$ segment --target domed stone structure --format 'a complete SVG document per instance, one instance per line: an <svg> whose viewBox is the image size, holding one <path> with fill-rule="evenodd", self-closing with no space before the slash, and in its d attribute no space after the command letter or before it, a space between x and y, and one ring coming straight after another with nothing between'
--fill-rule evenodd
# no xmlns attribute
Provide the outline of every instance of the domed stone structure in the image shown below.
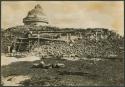
<svg viewBox="0 0 125 87"><path fill-rule="evenodd" d="M45 14L44 15L43 10L42 8L38 3L35 7L35 8L28 12L28 15L23 19L23 23L26 25L47 25L48 23L48 21Z"/></svg>

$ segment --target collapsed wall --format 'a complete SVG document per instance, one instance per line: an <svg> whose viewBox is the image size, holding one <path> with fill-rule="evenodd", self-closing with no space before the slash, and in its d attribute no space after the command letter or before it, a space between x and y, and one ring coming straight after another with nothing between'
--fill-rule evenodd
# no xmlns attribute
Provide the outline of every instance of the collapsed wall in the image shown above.
<svg viewBox="0 0 125 87"><path fill-rule="evenodd" d="M34 56L35 55L39 52L42 55L54 55L58 56L67 55L71 55L73 54L79 57L117 57L122 55L123 57L123 48L124 50L123 41L123 37L116 33L107 29L93 28L92 30L91 28L87 29L83 29L65 28L61 29L56 27L48 26L17 26L8 29L3 32L2 33L2 38L1 42L2 46L1 51L5 53L6 52L8 51L7 47L12 45L15 41L16 42L15 40L19 41L18 38L28 38L23 40L24 44L20 45L20 44L16 44L18 51L23 52L24 51L34 52ZM41 41L40 39L38 44L38 38L34 39L29 39L28 34L32 31L36 31L47 32L41 34ZM67 39L67 34L70 35L70 40L68 43L65 39ZM29 43L29 41L33 43L30 43L30 47L28 49ZM64 41L62 38L64 37ZM60 33L61 31L61 35ZM47 33L48 32L50 33ZM62 36L59 36L60 35ZM69 39L69 36L68 37ZM74 38L75 37L77 38ZM19 47L20 46L20 49Z"/></svg>

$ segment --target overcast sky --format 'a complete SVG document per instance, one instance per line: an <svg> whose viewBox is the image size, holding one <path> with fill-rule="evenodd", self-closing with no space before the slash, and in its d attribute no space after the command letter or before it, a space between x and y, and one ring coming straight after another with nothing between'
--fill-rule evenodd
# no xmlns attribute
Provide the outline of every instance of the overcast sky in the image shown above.
<svg viewBox="0 0 125 87"><path fill-rule="evenodd" d="M123 1L2 1L2 6L1 13L2 11L1 18L2 29L3 28L7 29L6 28L15 26L19 25L23 25L22 19L25 17L26 17L28 11L32 9L33 9L36 4L40 4L42 7L49 21L50 25L61 27L65 27L90 28L108 28L113 30L117 32L122 35L124 34L124 11L123 7L124 7Z"/></svg>

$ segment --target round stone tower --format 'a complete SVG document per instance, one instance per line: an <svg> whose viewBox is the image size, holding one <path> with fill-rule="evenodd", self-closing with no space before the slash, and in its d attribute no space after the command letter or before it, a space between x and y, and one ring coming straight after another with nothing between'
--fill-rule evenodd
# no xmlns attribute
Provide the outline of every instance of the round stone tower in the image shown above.
<svg viewBox="0 0 125 87"><path fill-rule="evenodd" d="M35 8L28 12L28 15L23 19L23 23L26 25L47 25L48 23L47 17L46 16L43 12L43 9L42 8L38 3L35 7Z"/></svg>

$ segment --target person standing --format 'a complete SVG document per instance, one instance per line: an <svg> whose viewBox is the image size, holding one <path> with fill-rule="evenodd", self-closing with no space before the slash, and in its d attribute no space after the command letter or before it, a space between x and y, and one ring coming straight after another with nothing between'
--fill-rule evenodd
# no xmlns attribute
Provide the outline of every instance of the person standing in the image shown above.
<svg viewBox="0 0 125 87"><path fill-rule="evenodd" d="M15 48L14 50L15 47L13 42L12 45L10 47L10 52L11 56L15 56L16 50Z"/></svg>
<svg viewBox="0 0 125 87"><path fill-rule="evenodd" d="M10 50L11 46L7 46L7 52L10 56L11 51Z"/></svg>

